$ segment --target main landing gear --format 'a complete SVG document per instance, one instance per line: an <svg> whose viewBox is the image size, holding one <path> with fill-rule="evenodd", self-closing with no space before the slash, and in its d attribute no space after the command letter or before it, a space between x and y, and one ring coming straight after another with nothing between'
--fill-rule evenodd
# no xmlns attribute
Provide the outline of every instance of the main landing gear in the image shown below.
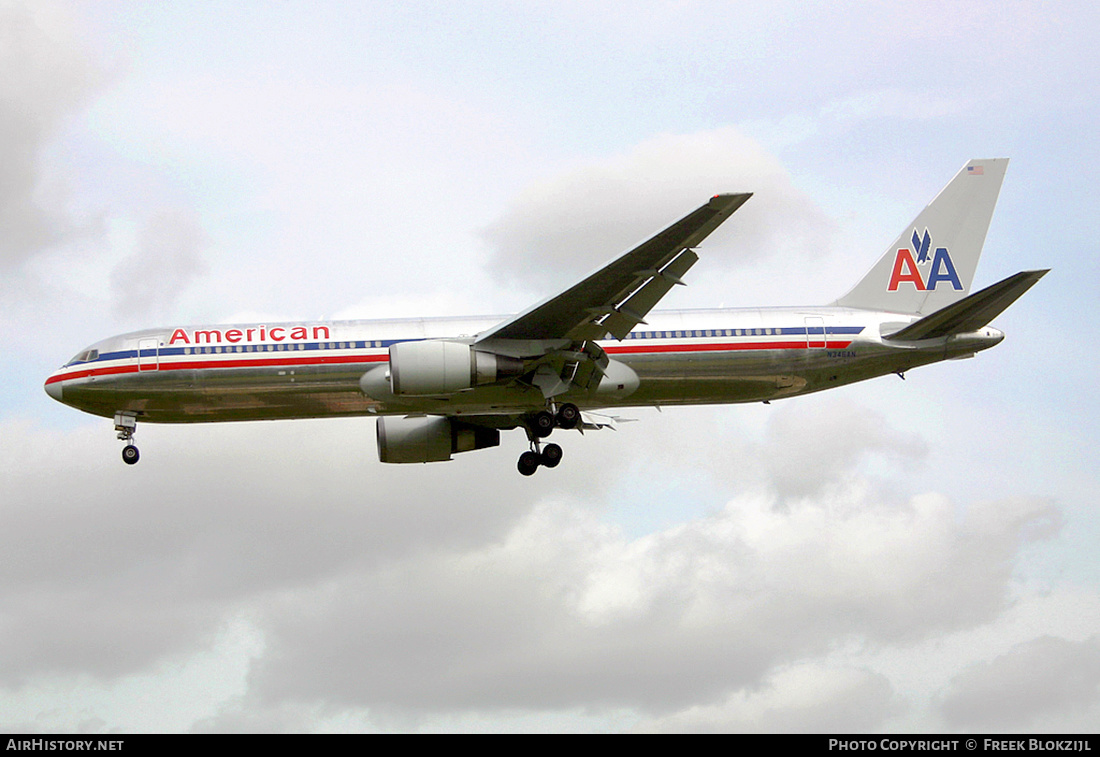
<svg viewBox="0 0 1100 757"><path fill-rule="evenodd" d="M126 442L126 446L122 449L122 458L125 463L131 465L136 464L141 456L138 449L132 442L134 434L136 430L136 416L128 413L116 413L114 419L118 439Z"/></svg>
<svg viewBox="0 0 1100 757"><path fill-rule="evenodd" d="M540 465L549 468L556 467L561 461L563 454L562 449L558 444L549 443L539 452L539 442L533 442L533 449L522 453L517 464L517 468L521 474L528 476L533 475Z"/></svg>
<svg viewBox="0 0 1100 757"><path fill-rule="evenodd" d="M568 429L576 428L580 420L580 412L576 405L568 403L558 406L556 414L546 410L535 413L528 421L526 429L531 449L520 456L516 467L522 475L528 476L533 475L540 466L554 469L560 462L564 452L558 444L550 443L543 446L541 440L546 437L557 427Z"/></svg>

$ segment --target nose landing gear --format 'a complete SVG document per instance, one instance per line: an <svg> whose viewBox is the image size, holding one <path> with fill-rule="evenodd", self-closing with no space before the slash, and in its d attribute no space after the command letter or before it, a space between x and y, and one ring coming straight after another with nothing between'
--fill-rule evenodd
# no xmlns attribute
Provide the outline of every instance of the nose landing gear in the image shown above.
<svg viewBox="0 0 1100 757"><path fill-rule="evenodd" d="M122 458L125 463L129 465L136 464L141 456L138 449L132 442L134 434L136 430L136 416L129 413L116 413L114 417L115 429L117 433L117 438L127 443L122 452Z"/></svg>
<svg viewBox="0 0 1100 757"><path fill-rule="evenodd" d="M567 429L575 428L580 420L580 412L576 405L569 402L557 407L557 413L552 413L545 410L537 412L528 421L526 429L531 448L521 455L517 463L517 468L522 475L527 476L533 475L540 466L554 469L561 461L564 452L559 445L552 443L542 445L542 440L550 434L556 426Z"/></svg>

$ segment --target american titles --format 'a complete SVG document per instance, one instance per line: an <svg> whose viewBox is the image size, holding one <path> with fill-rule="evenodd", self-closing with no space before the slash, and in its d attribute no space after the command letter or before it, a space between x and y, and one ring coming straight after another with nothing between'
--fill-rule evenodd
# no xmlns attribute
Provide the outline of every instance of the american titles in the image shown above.
<svg viewBox="0 0 1100 757"><path fill-rule="evenodd" d="M255 327L219 329L175 329L168 344L212 344L248 342L326 340L331 339L329 326L272 326L261 325Z"/></svg>

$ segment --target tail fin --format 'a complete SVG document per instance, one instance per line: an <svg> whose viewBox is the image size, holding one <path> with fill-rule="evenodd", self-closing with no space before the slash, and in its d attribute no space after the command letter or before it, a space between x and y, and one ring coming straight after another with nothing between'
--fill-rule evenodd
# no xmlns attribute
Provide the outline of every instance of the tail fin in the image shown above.
<svg viewBox="0 0 1100 757"><path fill-rule="evenodd" d="M963 168L901 234L870 271L850 292L835 302L837 306L916 314L930 314L967 296L970 288L1008 163L1008 158L969 161Z"/></svg>

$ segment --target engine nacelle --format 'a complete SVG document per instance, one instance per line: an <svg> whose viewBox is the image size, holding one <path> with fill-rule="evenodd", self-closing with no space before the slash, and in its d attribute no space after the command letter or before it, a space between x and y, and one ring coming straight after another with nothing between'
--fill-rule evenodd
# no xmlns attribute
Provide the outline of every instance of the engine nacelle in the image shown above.
<svg viewBox="0 0 1100 757"><path fill-rule="evenodd" d="M469 425L444 417L381 417L377 419L376 431L379 460L384 463L424 463L450 460L452 454L497 446L500 442L500 433L498 429Z"/></svg>
<svg viewBox="0 0 1100 757"><path fill-rule="evenodd" d="M476 350L470 344L437 340L398 342L389 348L389 367L391 388L394 395L419 396L449 394L521 375L524 371L523 360Z"/></svg>

